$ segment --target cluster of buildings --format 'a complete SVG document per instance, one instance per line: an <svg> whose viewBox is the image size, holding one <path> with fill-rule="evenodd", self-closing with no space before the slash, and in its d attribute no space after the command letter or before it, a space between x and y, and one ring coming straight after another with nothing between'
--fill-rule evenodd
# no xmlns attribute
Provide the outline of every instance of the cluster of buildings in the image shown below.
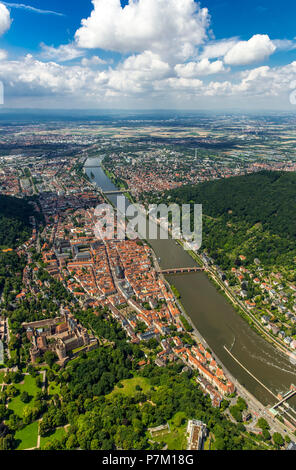
<svg viewBox="0 0 296 470"><path fill-rule="evenodd" d="M138 198L147 193L162 193L167 190L174 189L187 184L196 184L206 181L258 172L262 170L296 171L296 164L293 160L270 158L258 163L258 154L251 155L247 152L222 152L212 156L192 151L184 153L172 150L164 145L156 147L151 150L142 150L135 153L124 152L114 153L110 155L108 160L105 164L108 170L112 172L116 178L125 182L134 198Z"/></svg>
<svg viewBox="0 0 296 470"><path fill-rule="evenodd" d="M39 194L43 208L44 214L51 214L56 212L64 207L78 207L79 201L86 199L90 196L90 192L94 193L93 186L87 179L81 180L76 171L77 159L75 155L80 148L77 148L69 152L72 156L65 155L66 150L51 152L46 150L37 154L33 152L28 155L27 150L23 149L22 153L9 155L0 157L0 188L1 194L10 195L17 197L25 197Z"/></svg>
<svg viewBox="0 0 296 470"><path fill-rule="evenodd" d="M21 249L23 254L27 255L28 263L23 273L23 290L16 300L22 302L29 292L35 294L40 293L46 297L49 284L39 276L39 266L31 267L32 257L30 248L34 246L41 257L49 274L64 285L82 307L107 307L120 323L132 342L138 343L155 338L160 346L156 352L155 364L162 366L169 362L182 360L185 366L197 371L205 392L211 394L214 406L219 406L223 395L234 392L234 388L210 354L199 344L192 346L183 343L184 329L181 319L181 309L162 275L156 270L151 249L140 240L108 240L104 233L95 232L96 221L95 208L103 199L89 180L77 171L77 159L58 153L54 159L42 156L26 157L27 180L38 196L35 210L42 211L46 224L42 232L38 233L35 222L32 237ZM56 353L61 364L78 351L96 346L96 339L77 323L69 311L64 311L60 317L23 325L31 342L31 362L42 360L43 353L50 350ZM138 175L148 185L140 190L157 189L161 183L164 190L183 184L177 170L180 152L158 150L145 153L146 162L141 169L147 173ZM11 161L19 183L24 175L18 171L18 166L25 158L21 155ZM138 155L127 162L133 169L132 173L136 179L140 162ZM156 174L151 164L155 153L158 166L158 182L152 181ZM28 188L23 184L18 184L16 195L24 196ZM43 138L49 142L58 138L55 134ZM140 180L135 180L135 188L140 188ZM191 172L184 168L183 172L193 177ZM172 177L168 177L167 171L171 172Z"/></svg>
<svg viewBox="0 0 296 470"><path fill-rule="evenodd" d="M84 350L88 351L97 347L97 339L88 333L87 329L81 326L67 308L62 310L61 316L53 319L47 319L35 322L27 323L23 323L22 325L26 332L27 336L31 343L30 354L32 363L36 362L38 358L41 358L46 351L53 351L57 356L60 364L63 365L69 360L69 356Z"/></svg>
<svg viewBox="0 0 296 470"><path fill-rule="evenodd" d="M291 282L285 281L285 273L275 272L271 272L268 276L264 271L259 259L255 258L252 263L248 263L248 267L245 266L247 259L245 255L239 254L240 266L233 267L225 274L218 265L214 265L213 259L206 254L202 252L201 257L206 267L214 269L221 280L232 292L239 299L241 299L245 306L262 324L266 331L276 337L293 351L296 351L296 286ZM229 280L231 277L235 279L235 284L230 284ZM248 295L251 287L253 295Z"/></svg>
<svg viewBox="0 0 296 470"><path fill-rule="evenodd" d="M247 267L243 266L231 268L231 274L236 277L239 288L236 293L243 299L246 306L260 321L266 330L284 342L286 346L290 347L292 350L296 350L296 335L292 331L296 331L296 286L290 282L284 282L284 276L280 273L271 273L267 277L260 265L260 260L254 259L253 267ZM248 298L248 290L250 286L256 287L257 294L252 298ZM258 293L263 300L257 301ZM245 262L245 257L241 255L241 261ZM228 280L223 281L228 285ZM292 332L292 335L287 333Z"/></svg>
<svg viewBox="0 0 296 470"><path fill-rule="evenodd" d="M235 392L234 386L227 378L212 356L200 343L195 346L183 344L182 337L184 329L181 319L181 311L174 296L162 275L156 270L151 249L140 240L109 240L104 238L104 233L95 233L96 217L93 207L86 209L79 209L73 212L66 211L56 216L47 233L48 240L41 248L42 257L48 271L63 283L83 307L96 306L108 307L112 314L121 324L132 342L148 341L153 338L159 342L161 350L157 352L155 362L160 367L170 362L182 360L185 366L197 371L205 392L211 395L214 406L219 406L224 396ZM35 347L32 354L38 353ZM54 225L54 237L51 236ZM57 348L57 353L60 359L60 352ZM174 326L174 334L170 328Z"/></svg>
<svg viewBox="0 0 296 470"><path fill-rule="evenodd" d="M207 428L205 424L198 420L189 420L188 423L187 427L187 431L188 441L187 450L193 451L202 450L204 441L207 435Z"/></svg>
<svg viewBox="0 0 296 470"><path fill-rule="evenodd" d="M14 196L20 194L21 192L20 182L18 176L17 172L12 168L11 169L8 165L3 168L1 168L0 171L0 188L1 194L8 196Z"/></svg>
<svg viewBox="0 0 296 470"><path fill-rule="evenodd" d="M218 365L211 352L204 347L200 342L195 346L190 347L180 344L175 348L173 350L177 356L181 358L192 368L198 371L199 374L197 378L198 381L201 385L202 389L210 395L214 406L220 406L223 396L231 394L235 392L235 386L226 376L222 368Z"/></svg>

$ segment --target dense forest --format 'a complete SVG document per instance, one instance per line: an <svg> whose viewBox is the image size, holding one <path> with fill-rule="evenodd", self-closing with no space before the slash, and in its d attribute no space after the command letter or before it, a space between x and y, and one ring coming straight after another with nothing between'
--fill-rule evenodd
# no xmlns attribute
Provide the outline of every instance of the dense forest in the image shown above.
<svg viewBox="0 0 296 470"><path fill-rule="evenodd" d="M26 407L22 419L4 406L6 400L15 392L15 387L11 386L4 392L0 392L0 419L4 417L9 441L0 443L0 448L13 448L18 444L13 436L16 431L42 417L40 425L40 435L45 437L54 433L55 429L69 423L70 425L62 438L53 438L44 446L44 450L73 449L102 450L163 449L164 442L152 442L147 428L164 424L173 419L175 427L185 426L188 418L200 419L207 424L209 430L215 437L215 449L264 449L260 439L254 441L253 436L247 434L240 417L236 423L227 420L222 411L230 404L225 400L221 409L213 408L210 399L199 390L189 373L182 372L183 364L174 364L161 369L154 365L148 365L136 375L149 383L149 390L144 391L141 387L137 387L135 392L127 395L120 393L120 386L110 394L116 382L119 386L121 380L132 376L131 369L131 360L125 349L109 346L103 346L75 361L64 370L54 366L47 373L47 380L60 392L53 395L47 395L46 391L39 390L32 407ZM37 380L39 374L31 367L30 371Z"/></svg>
<svg viewBox="0 0 296 470"><path fill-rule="evenodd" d="M30 215L33 215L33 210L31 205L25 200L8 196L0 195L0 246L14 248L30 238L32 229L29 219Z"/></svg>
<svg viewBox="0 0 296 470"><path fill-rule="evenodd" d="M293 266L296 253L295 247L296 229L295 213L296 209L296 173L262 171L258 173L203 183L196 185L186 186L167 192L161 199L180 204L187 203L197 203L203 205L203 248L225 269L229 268L240 253L246 256L248 262L252 262L256 256L266 265L275 266Z"/></svg>

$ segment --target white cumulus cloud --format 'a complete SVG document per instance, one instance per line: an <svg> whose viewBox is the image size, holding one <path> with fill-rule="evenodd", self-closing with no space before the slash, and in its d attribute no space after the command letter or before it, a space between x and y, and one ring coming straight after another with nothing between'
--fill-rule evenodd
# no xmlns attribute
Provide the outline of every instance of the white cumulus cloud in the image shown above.
<svg viewBox="0 0 296 470"><path fill-rule="evenodd" d="M17 60L6 60L4 50L2 56L0 51L0 79L4 83L7 99L12 99L18 106L21 98L35 104L44 99L50 104L61 102L89 106L115 104L121 107L124 103L128 106L139 105L151 107L164 107L173 103L182 106L185 102L188 107L200 106L214 106L218 102L223 105L243 103L247 106L257 107L271 103L278 103L278 107L290 107L289 95L296 82L296 61L284 66L275 67L263 66L237 72L229 77L226 81L209 81L206 76L203 81L187 72L182 76L176 74L175 68L165 61L160 55L150 51L132 55L116 65L110 66L104 70L92 66L100 62L100 58L95 59L91 58L79 65L57 63L53 61L46 62L36 59L31 54Z"/></svg>
<svg viewBox="0 0 296 470"><path fill-rule="evenodd" d="M94 8L89 18L82 20L82 26L76 33L76 39L78 46L86 48L99 48L123 53L132 52L143 52L148 49L165 56L172 55L182 58L189 58L194 52L196 46L202 44L206 37L209 24L209 16L207 8L202 8L193 0L129 0L128 4L122 8L120 0L92 0Z"/></svg>
<svg viewBox="0 0 296 470"><path fill-rule="evenodd" d="M222 96L228 95L233 93L233 88L232 83L228 81L220 82L215 82L211 81L205 88L204 93L207 96L217 96L224 95Z"/></svg>
<svg viewBox="0 0 296 470"><path fill-rule="evenodd" d="M109 77L108 86L114 90L119 90L125 93L131 94L148 92L152 90L154 81L162 79L168 75L170 71L170 67L168 63L164 62L159 55L149 51L144 51L142 54L129 56L121 65L120 63L116 69L111 69L106 73Z"/></svg>
<svg viewBox="0 0 296 470"><path fill-rule="evenodd" d="M287 51L296 49L296 42L294 38L294 40L282 39L276 39L272 41L275 46L276 46L277 50L280 50Z"/></svg>
<svg viewBox="0 0 296 470"><path fill-rule="evenodd" d="M70 67L63 66L54 62L43 62L35 59L32 55L28 54L24 59L12 61L0 61L0 78L6 85L7 90L34 96L45 95L57 95L65 93L81 93L82 90L87 89L88 84L92 84L93 76L89 70L86 71L81 67L76 66Z"/></svg>
<svg viewBox="0 0 296 470"><path fill-rule="evenodd" d="M0 60L3 60L7 58L7 51L6 51L2 49L0 49Z"/></svg>
<svg viewBox="0 0 296 470"><path fill-rule="evenodd" d="M247 65L258 61L262 61L268 58L276 49L276 47L270 39L268 35L257 34L255 35L247 41L240 41L231 48L226 54L224 58L225 63L231 65Z"/></svg>
<svg viewBox="0 0 296 470"><path fill-rule="evenodd" d="M73 44L60 45L60 46L56 48L52 46L49 46L41 42L41 47L43 51L41 56L45 59L56 60L60 62L64 62L72 60L80 57L84 55L84 52L80 49L79 49Z"/></svg>
<svg viewBox="0 0 296 470"><path fill-rule="evenodd" d="M165 91L169 88L180 91L184 90L185 91L190 91L193 93L198 90L200 90L203 85L203 83L201 80L197 79L181 78L172 77L167 79L154 83L154 87L155 89Z"/></svg>
<svg viewBox="0 0 296 470"><path fill-rule="evenodd" d="M108 64L106 63L108 62L102 59L98 56L93 56L90 58L84 58L81 60L81 64L85 67L88 67L102 65Z"/></svg>
<svg viewBox="0 0 296 470"><path fill-rule="evenodd" d="M225 69L222 61L218 60L211 63L207 58L205 58L198 62L191 62L184 64L178 64L175 66L175 70L178 76L188 78L190 78L201 75L208 75L220 73L225 71Z"/></svg>
<svg viewBox="0 0 296 470"><path fill-rule="evenodd" d="M2 35L10 28L11 22L10 13L6 6L2 3L0 3L0 35Z"/></svg>
<svg viewBox="0 0 296 470"><path fill-rule="evenodd" d="M238 43L238 39L234 38L229 38L231 39L225 39L217 41L213 41L205 45L201 54L201 58L206 58L211 59L224 57L230 49L231 49Z"/></svg>
<svg viewBox="0 0 296 470"><path fill-rule="evenodd" d="M150 51L146 51L141 54L137 55L133 55L127 58L124 62L122 66L122 70L133 71L138 71L145 75L149 74L151 79L151 74L153 75L166 74L170 69L169 65L160 58L160 56Z"/></svg>

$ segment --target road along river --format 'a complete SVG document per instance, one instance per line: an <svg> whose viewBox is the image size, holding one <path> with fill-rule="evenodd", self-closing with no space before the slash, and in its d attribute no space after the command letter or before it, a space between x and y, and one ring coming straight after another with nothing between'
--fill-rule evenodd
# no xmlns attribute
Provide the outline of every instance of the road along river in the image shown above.
<svg viewBox="0 0 296 470"><path fill-rule="evenodd" d="M225 367L246 389L265 405L275 404L275 398L250 375L245 369L249 371L274 394L287 391L292 383L296 384L296 367L285 354L276 349L254 331L217 289L203 272L173 275L166 276L169 282L177 288L181 295L181 302L196 328ZM152 247L158 259L162 269L196 266L197 264L185 250L172 239L162 240L147 239ZM92 181L104 191L110 191L118 189L106 175L100 165L100 159L87 159L85 171ZM108 198L116 205L118 195L109 195ZM226 351L225 346L231 351L231 355ZM290 403L295 406L295 401Z"/></svg>

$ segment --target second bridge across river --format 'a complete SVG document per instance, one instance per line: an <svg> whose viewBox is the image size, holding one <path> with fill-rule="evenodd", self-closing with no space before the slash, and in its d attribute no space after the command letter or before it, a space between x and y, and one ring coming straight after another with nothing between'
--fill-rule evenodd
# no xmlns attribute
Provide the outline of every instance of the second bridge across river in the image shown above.
<svg viewBox="0 0 296 470"><path fill-rule="evenodd" d="M182 268L173 268L165 269L158 271L161 272L163 274L178 274L196 272L205 271L205 268L201 267L186 267L184 268L180 267Z"/></svg>

